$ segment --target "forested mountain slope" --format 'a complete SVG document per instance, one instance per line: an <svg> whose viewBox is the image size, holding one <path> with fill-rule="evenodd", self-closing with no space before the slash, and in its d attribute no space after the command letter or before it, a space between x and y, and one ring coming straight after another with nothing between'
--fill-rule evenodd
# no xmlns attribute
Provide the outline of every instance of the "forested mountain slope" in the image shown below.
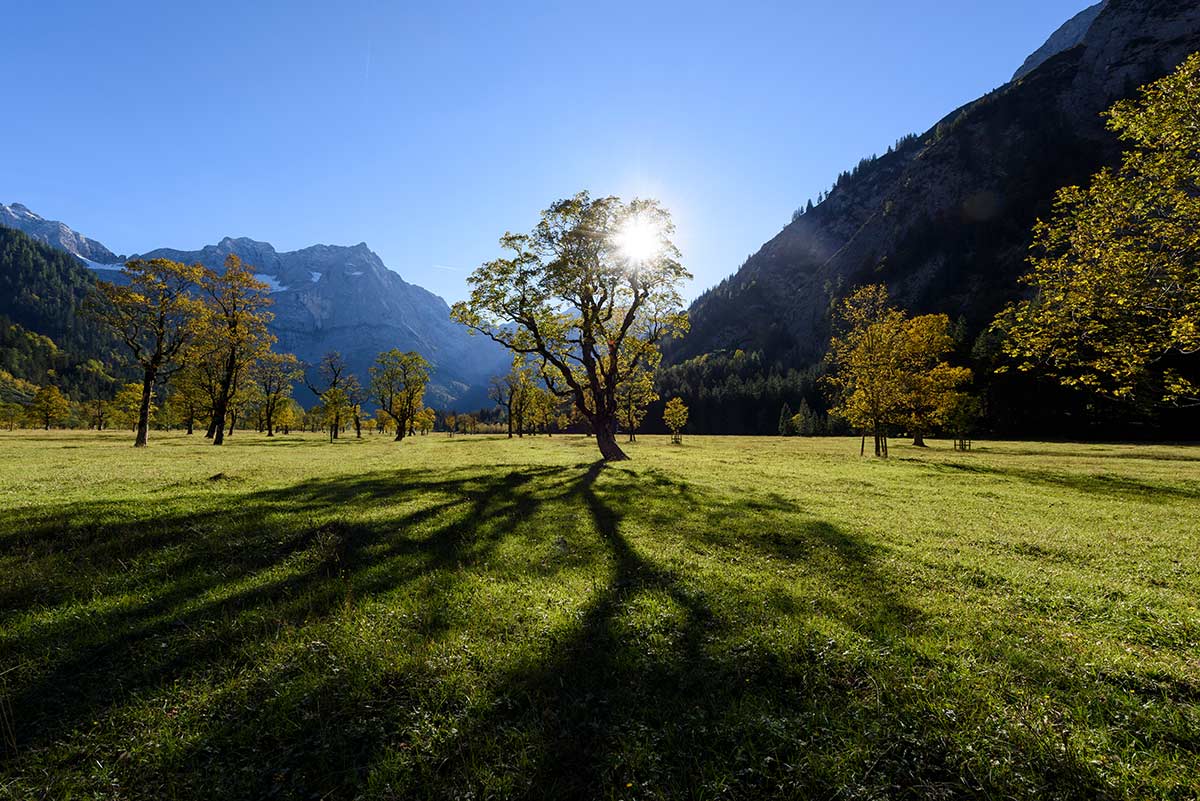
<svg viewBox="0 0 1200 801"><path fill-rule="evenodd" d="M1120 143L1104 127L1101 115L1113 102L1173 70L1189 53L1200 50L1200 5L1191 0L1109 0L1076 45L1054 55L1024 76L949 115L924 135L906 140L898 149L843 176L827 199L810 212L798 216L731 276L692 304L690 335L669 347L668 362L676 365L699 356L743 350L760 353L765 370L806 369L820 362L830 338L830 303L859 284L885 282L896 300L913 312L943 312L962 322L972 341L1006 302L1018 296L1034 220L1047 214L1057 188L1086 181L1094 171L1117 160Z"/></svg>
<svg viewBox="0 0 1200 801"><path fill-rule="evenodd" d="M62 250L36 241L21 231L0 226L0 369L18 378L38 384L54 383L69 392L90 397L124 372L120 366L120 345L108 331L85 312L84 303L96 281L95 275L72 256Z"/></svg>

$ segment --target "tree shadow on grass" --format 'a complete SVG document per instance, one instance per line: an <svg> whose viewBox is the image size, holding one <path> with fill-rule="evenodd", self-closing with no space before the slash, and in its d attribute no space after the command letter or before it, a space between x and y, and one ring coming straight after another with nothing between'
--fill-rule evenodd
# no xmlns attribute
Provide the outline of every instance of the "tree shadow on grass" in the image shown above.
<svg viewBox="0 0 1200 801"><path fill-rule="evenodd" d="M9 624L25 613L38 617L1 634L0 646L16 660L7 684L15 744L0 770L28 788L92 772L90 764L111 764L131 797L531 797L828 797L839 794L970 795L990 789L964 767L973 759L954 739L953 725L916 690L880 688L876 678L897 669L889 655L917 616L901 597L873 547L851 532L813 518L781 496L721 499L660 474L643 476L598 465L447 473L407 470L308 482L281 489L218 494L199 508L128 509L78 503L48 511L28 529L15 515L0 513L0 539L38 575L63 578L48 594L9 592ZM525 653L478 677L475 690L455 689L466 677L418 660L348 665L320 638L364 601L413 598L421 612L399 640L427 650L483 612L461 596L465 574L546 576L537 564L494 565L502 546L542 547L547 534L527 522L548 506L578 511L579 530L561 533L605 579L581 604L572 625L550 632L548 644L532 637ZM825 611L879 644L862 654L843 649L791 602L777 611L796 632L776 638L762 614L762 588L742 578L703 572L647 550L660 537L707 550L710 567L753 555L804 568L858 596L858 612L834 606ZM122 757L134 708L160 696L192 715L171 749ZM1094 772L1064 756L1038 767L1041 787L1083 797L1101 785ZM630 536L630 517L660 533ZM278 660L273 645L282 637L292 647ZM199 687L213 688L206 699L188 697ZM229 678L253 677L227 690Z"/></svg>
<svg viewBox="0 0 1200 801"><path fill-rule="evenodd" d="M288 488L237 496L235 512L212 503L205 511L153 512L131 520L115 519L108 504L69 504L29 526L17 515L0 515L0 531L9 554L29 567L23 574L14 570L3 586L0 624L11 625L24 613L63 610L2 637L3 649L17 658L8 686L18 749L42 746L144 690L196 675L264 636L267 629L310 624L339 611L350 596L380 594L424 574L445 572L483 558L517 521L531 515L538 503L528 485L548 469L446 479L417 471L305 483ZM343 505L384 499L418 506L370 524L350 524L331 519ZM298 528L272 526L273 515L285 514L310 522ZM106 595L115 603L91 604L97 594Z"/></svg>
<svg viewBox="0 0 1200 801"><path fill-rule="evenodd" d="M932 463L926 460L903 458L899 460L916 464L936 474L961 473L984 475L1041 486L1066 489L1089 495L1102 495L1129 500L1138 500L1151 503L1172 503L1182 500L1198 500L1198 490L1174 485L1147 482L1124 476L1109 474L1095 474L985 465L973 462L942 462Z"/></svg>
<svg viewBox="0 0 1200 801"><path fill-rule="evenodd" d="M596 464L585 473L576 488L613 560L608 584L590 597L577 623L543 660L517 666L491 679L493 693L484 712L454 730L456 736L412 761L385 760L373 778L397 797L487 797L497 791L479 780L504 773L503 797L570 798L836 797L850 792L943 797L988 792L964 765L976 756L960 749L944 716L901 694L889 700L913 705L886 709L862 661L830 649L833 643L810 632L789 649L751 638L731 646L743 627L734 610L758 597L710 587L646 557L621 533L625 510L645 505L646 485L599 492L596 481L606 469ZM1077 790L1079 797L1095 797L1100 781L1094 769L1065 757L1047 766L1042 787ZM871 549L852 535L826 523L813 525L803 534L850 563L870 562ZM666 600L676 611L666 641L647 640L628 617L646 599ZM877 594L884 576L873 575L860 603L881 608L880 621L916 615L889 591ZM843 740L868 730L867 745L854 754ZM776 497L763 508L788 509L793 505Z"/></svg>

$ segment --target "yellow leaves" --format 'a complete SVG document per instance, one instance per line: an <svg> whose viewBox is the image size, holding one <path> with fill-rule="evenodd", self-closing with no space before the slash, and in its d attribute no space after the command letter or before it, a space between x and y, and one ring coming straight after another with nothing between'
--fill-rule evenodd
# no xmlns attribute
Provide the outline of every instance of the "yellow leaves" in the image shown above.
<svg viewBox="0 0 1200 801"><path fill-rule="evenodd" d="M1200 180L1200 55L1195 55L1174 74L1143 90L1138 99L1118 103L1109 113L1109 127L1137 147L1126 153L1119 169L1099 171L1087 188L1069 187L1059 191L1052 220L1035 225L1030 271L1023 280L1037 289L1037 297L1006 312L1004 352L1023 369L1044 369L1067 385L1081 387L1126 400L1147 391L1147 383L1158 384L1153 400L1177 400L1186 394L1182 384L1155 372L1155 365L1170 353L1187 353L1200 345L1196 323L1200 300L1200 206L1194 194Z"/></svg>
<svg viewBox="0 0 1200 801"><path fill-rule="evenodd" d="M689 410L680 397L672 397L665 405L663 417L664 422L672 433L674 439L678 441L680 433L687 424Z"/></svg>
<svg viewBox="0 0 1200 801"><path fill-rule="evenodd" d="M940 360L953 347L949 319L944 315L926 315L910 319L890 305L886 289L880 284L857 289L841 304L841 320L849 328L842 336L832 339L829 359L834 371L828 381L838 394L831 413L859 427L877 426L883 423L909 421L927 427L938 423L949 406L958 387L971 379L971 372L965 368L954 367Z"/></svg>

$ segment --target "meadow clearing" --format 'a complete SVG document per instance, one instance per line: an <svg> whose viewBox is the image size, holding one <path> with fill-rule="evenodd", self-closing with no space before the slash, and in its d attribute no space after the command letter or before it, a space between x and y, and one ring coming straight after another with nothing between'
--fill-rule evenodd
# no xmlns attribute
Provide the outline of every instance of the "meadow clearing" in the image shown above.
<svg viewBox="0 0 1200 801"><path fill-rule="evenodd" d="M330 444L317 434L268 438L239 431L220 449L195 436L151 432L151 447L136 452L127 433L17 432L0 434L0 799L483 798L1197 798L1200 786L1200 447L983 442L968 453L894 445L891 460L859 459L857 439L685 437L682 447L650 435L627 447L632 462L600 466L594 442L584 437L367 437Z"/></svg>

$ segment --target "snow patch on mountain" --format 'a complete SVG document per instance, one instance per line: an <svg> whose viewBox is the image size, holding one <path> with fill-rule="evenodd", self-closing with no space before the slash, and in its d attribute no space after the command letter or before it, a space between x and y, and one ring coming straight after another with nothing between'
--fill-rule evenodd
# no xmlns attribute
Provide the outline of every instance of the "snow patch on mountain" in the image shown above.
<svg viewBox="0 0 1200 801"><path fill-rule="evenodd" d="M281 283L276 277L261 273L255 273L254 278L259 281L268 285L269 289L269 293L274 293L286 291L287 287Z"/></svg>

